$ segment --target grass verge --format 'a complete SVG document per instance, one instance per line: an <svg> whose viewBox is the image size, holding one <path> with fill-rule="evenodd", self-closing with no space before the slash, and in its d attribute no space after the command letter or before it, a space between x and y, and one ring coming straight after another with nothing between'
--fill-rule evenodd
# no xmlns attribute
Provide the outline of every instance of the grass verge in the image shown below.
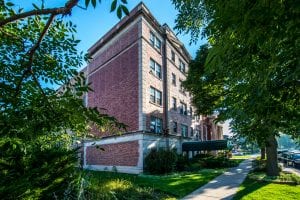
<svg viewBox="0 0 300 200"><path fill-rule="evenodd" d="M129 199L133 200L137 199L174 199L181 198L195 190L208 182L225 171L225 169L204 169L197 172L190 172L178 173L170 175L157 176L149 175L133 175L108 172L87 171L86 176L89 183L88 190L85 196L90 199L104 199L102 200L111 199Z"/></svg>
<svg viewBox="0 0 300 200"><path fill-rule="evenodd" d="M282 174L278 177L267 177L261 173L250 173L247 177L243 183L240 187L238 192L233 199L236 200L240 199L243 200L251 200L255 199L266 200L292 200L299 199L300 195L300 185L295 186L290 184L292 180L296 184L299 178L294 175L290 175ZM287 182L289 184L283 184Z"/></svg>

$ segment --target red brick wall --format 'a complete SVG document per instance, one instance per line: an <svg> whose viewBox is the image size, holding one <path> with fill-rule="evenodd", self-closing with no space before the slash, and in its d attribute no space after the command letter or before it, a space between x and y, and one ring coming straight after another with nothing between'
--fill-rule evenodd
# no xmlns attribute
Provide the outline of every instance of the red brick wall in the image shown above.
<svg viewBox="0 0 300 200"><path fill-rule="evenodd" d="M138 43L136 43L124 52L121 52L124 48L133 43L138 36L136 26L126 33L113 44L105 51L97 56L94 61L90 64L90 73L98 67L102 67L89 76L89 81L94 92L89 92L88 97L88 106L102 108L106 109L106 113L115 117L120 121L128 125L127 131L131 131L138 130L138 52ZM110 61L105 63L108 59ZM104 62L105 64L101 66Z"/></svg>
<svg viewBox="0 0 300 200"><path fill-rule="evenodd" d="M100 165L121 166L137 166L139 157L139 145L137 140L135 141L125 142L121 143L111 144L100 145L100 147L105 149L105 151L102 151L98 149L94 146L87 147L86 154L86 164L89 165Z"/></svg>
<svg viewBox="0 0 300 200"><path fill-rule="evenodd" d="M107 48L96 56L95 56L92 61L89 65L89 73L93 72L96 69L100 66L101 66L108 61L135 42L138 38L138 24L137 24L131 28L131 29L124 33L117 39L111 44L107 47L101 47L103 48Z"/></svg>

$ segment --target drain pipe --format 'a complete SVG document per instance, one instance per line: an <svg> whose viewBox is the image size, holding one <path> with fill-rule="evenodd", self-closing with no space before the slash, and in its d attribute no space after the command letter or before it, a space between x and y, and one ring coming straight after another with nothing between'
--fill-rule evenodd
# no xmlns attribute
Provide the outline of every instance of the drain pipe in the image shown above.
<svg viewBox="0 0 300 200"><path fill-rule="evenodd" d="M167 31L166 27L163 26L163 31L164 29L163 36L163 44L162 55L163 61L162 59L163 71L163 101L164 99L163 110L164 122L163 124L164 134L166 142L166 149L169 150L169 120L168 101L168 78L167 73L168 75L167 66L167 50L166 46L167 38Z"/></svg>

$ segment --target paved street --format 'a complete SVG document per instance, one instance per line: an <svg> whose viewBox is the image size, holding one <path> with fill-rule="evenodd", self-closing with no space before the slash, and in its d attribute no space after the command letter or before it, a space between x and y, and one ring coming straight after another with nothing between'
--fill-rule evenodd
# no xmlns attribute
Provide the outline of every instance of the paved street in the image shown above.
<svg viewBox="0 0 300 200"><path fill-rule="evenodd" d="M244 160L238 167L232 168L226 172L195 191L189 195L183 198L183 200L218 200L216 199L223 200L231 200L237 191L239 186L244 180L251 169L252 167L252 161L250 160Z"/></svg>

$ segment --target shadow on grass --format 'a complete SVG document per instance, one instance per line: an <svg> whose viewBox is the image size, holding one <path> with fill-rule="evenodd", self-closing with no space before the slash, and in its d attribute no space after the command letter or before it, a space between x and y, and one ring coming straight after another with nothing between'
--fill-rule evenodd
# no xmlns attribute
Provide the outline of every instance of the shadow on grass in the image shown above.
<svg viewBox="0 0 300 200"><path fill-rule="evenodd" d="M172 199L176 199L171 196L157 190L153 187L142 187L137 184L137 175L122 174L107 172L87 172L86 175L88 182L88 186L85 192L85 199L94 199L109 200L113 199L124 200L138 200L143 199L147 200Z"/></svg>
<svg viewBox="0 0 300 200"><path fill-rule="evenodd" d="M242 197L246 196L263 187L269 185L267 184L271 184L270 183L258 181L256 181L247 177L243 183L241 185L241 190L238 191L234 197L233 200L237 200L242 198Z"/></svg>
<svg viewBox="0 0 300 200"><path fill-rule="evenodd" d="M180 198L190 193L201 186L205 184L217 176L223 173L226 169L207 169L196 172L177 173L169 175L139 175L124 174L109 172L97 172L87 171L86 176L89 183L88 189L89 193L89 199L134 199L171 199ZM92 195L99 195L97 196L90 196Z"/></svg>

